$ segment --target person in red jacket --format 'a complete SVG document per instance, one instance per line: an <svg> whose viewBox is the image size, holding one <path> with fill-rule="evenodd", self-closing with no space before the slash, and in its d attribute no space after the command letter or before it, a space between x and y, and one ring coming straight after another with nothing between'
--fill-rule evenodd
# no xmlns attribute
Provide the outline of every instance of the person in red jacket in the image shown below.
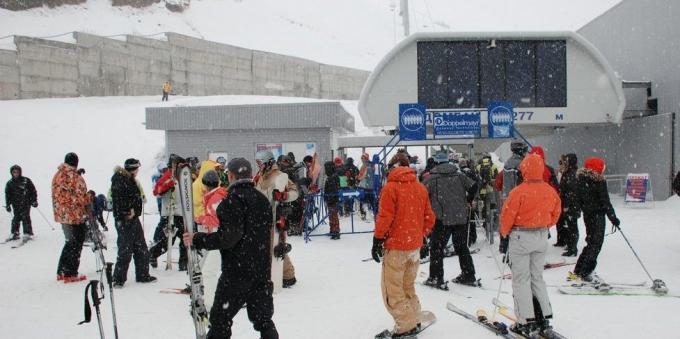
<svg viewBox="0 0 680 339"><path fill-rule="evenodd" d="M561 200L556 191L543 180L544 163L540 156L531 153L520 164L519 168L524 179L522 183L511 191L503 206L500 221L501 225L500 232L501 237L509 238L509 243L506 248L509 258L512 275L513 294L517 323L512 330L529 337L537 331L541 332L550 330L548 319L552 318L552 310L547 291L546 285L542 275L548 243L549 228L556 224L561 212Z"/></svg>
<svg viewBox="0 0 680 339"><path fill-rule="evenodd" d="M435 316L429 312L421 312L421 306L415 291L414 283L419 265L419 253L425 236L431 232L435 221L435 216L431 207L427 189L417 180L415 170L409 168L409 162L404 153L398 153L390 163L398 166L390 171L387 182L381 192L379 210L376 220L372 251L372 258L379 264L383 256L381 287L384 304L396 323L393 331L387 330L377 335L376 338L407 338L421 330L418 326L425 318Z"/></svg>
<svg viewBox="0 0 680 339"><path fill-rule="evenodd" d="M204 195L204 202L205 214L197 218L197 222L207 228L207 233L213 233L219 226L219 221L216 210L218 206L227 195L227 189L221 185L221 181L218 172L214 170L209 170L203 175L202 182L207 191Z"/></svg>
<svg viewBox="0 0 680 339"><path fill-rule="evenodd" d="M542 146L533 146L528 154L537 154L543 159L544 163L543 180L556 190L557 193L559 190L559 186L555 170L550 166L545 163L545 152Z"/></svg>

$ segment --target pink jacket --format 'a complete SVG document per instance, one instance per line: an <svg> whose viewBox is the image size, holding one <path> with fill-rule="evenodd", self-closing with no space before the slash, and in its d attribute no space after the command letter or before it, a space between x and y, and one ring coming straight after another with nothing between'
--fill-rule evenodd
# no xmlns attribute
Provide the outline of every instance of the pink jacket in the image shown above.
<svg viewBox="0 0 680 339"><path fill-rule="evenodd" d="M197 222L202 225L203 225L208 229L208 233L214 232L219 226L219 220L217 216L216 210L222 200L226 197L228 193L225 187L218 187L204 194L204 200L205 214L197 218Z"/></svg>

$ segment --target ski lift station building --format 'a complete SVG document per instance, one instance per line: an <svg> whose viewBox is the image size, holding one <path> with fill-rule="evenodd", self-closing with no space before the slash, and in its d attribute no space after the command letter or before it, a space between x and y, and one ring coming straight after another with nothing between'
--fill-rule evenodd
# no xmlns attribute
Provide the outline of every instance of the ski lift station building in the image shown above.
<svg viewBox="0 0 680 339"><path fill-rule="evenodd" d="M481 125L487 125L487 104L492 101L505 101L513 103L515 129L531 143L545 147L547 163L556 167L560 154L577 153L580 167L586 157L597 156L605 159L610 180L610 191L615 192L621 188L621 177L629 173L649 173L654 199L664 199L671 195L671 182L679 161L675 146L679 141L675 113L680 107L680 69L675 61L680 60L680 47L674 34L680 30L680 24L676 19L680 12L680 4L672 1L624 0L576 32L477 32L415 33L394 47L375 68L364 87L359 103L359 111L365 125L399 134L399 105L419 103L425 106L426 141L406 141L407 145L431 145L466 144L462 139L434 139L432 113L481 112ZM480 138L473 140L475 149L487 151L508 140L488 139L483 128ZM507 143L496 152L508 154Z"/></svg>

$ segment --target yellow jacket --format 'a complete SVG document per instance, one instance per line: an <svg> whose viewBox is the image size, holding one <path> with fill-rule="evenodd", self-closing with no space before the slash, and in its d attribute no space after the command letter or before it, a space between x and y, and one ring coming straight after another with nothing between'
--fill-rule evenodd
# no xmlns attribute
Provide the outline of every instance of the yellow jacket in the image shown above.
<svg viewBox="0 0 680 339"><path fill-rule="evenodd" d="M204 199L204 195L206 191L202 181L204 174L209 170L215 170L219 165L218 163L212 160L204 160L201 165L198 176L194 181L192 185L193 205L194 218L197 219L205 214Z"/></svg>
<svg viewBox="0 0 680 339"><path fill-rule="evenodd" d="M172 87L171 86L169 82L165 82L162 87L163 92L165 92L169 93L170 92Z"/></svg>

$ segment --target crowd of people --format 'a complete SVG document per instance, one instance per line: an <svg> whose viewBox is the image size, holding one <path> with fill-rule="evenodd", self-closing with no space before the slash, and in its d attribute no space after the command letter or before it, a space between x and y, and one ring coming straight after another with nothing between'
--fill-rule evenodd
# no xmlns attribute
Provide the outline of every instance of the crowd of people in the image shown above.
<svg viewBox="0 0 680 339"><path fill-rule="evenodd" d="M102 211L111 211L117 233L117 256L113 277L113 287L124 288L130 261L134 260L136 283L149 283L157 280L148 267L157 267L158 257L167 252L175 239L179 239L179 271L187 270L187 249L191 246L198 250L219 250L221 263L216 256L207 254L203 269L223 272L215 282L206 275L207 290L214 290L214 303L228 306L211 308L209 338L230 338L233 318L243 305L247 306L249 319L263 338L279 338L273 319L273 290L277 284L288 289L296 283L295 268L289 256L291 249L287 236L301 234L305 226L304 218L308 195L322 193L327 209L331 240L340 239L340 216L354 213L355 199L342 199L342 190L360 190L359 213L366 219L367 207L375 212L375 228L371 253L373 259L382 265L381 291L385 306L396 322L394 328L375 337L404 338L419 332L424 315L414 285L421 257L430 256L429 276L424 285L447 290L443 266L445 248L450 239L459 258L460 272L451 282L475 286L479 283L469 248L477 239L471 213L478 207L483 217L502 209L496 226L501 237L499 249L510 263L517 321L513 331L524 334L548 330L553 313L542 274L551 226L558 225L555 246L565 246L564 256L578 256L578 219L583 215L587 243L568 279L592 282L605 231L605 217L617 228L621 225L607 194L604 159L588 157L580 169L576 153L561 155L557 172L546 163L543 147L511 142L512 155L499 171L489 155L484 155L475 165L471 160L454 158L446 151L437 152L418 176L406 150L399 149L379 176L374 172L378 167L365 153L361 157L361 167L357 169L352 158L336 158L323 164L323 178L316 156L307 156L298 164L292 152L275 158L270 150L256 152L256 172L245 158L207 160L200 163L195 159L171 155L153 179L160 217L151 245L147 244L140 219L145 196L137 177L141 162L131 157L115 168L108 197L87 189L76 153L67 153L52 180L53 219L61 224L65 241L57 267L57 279L68 283L86 279L79 271L80 254L92 223L108 230ZM19 226L23 224L24 240L33 237L29 208L38 208L36 189L31 180L23 176L21 166L10 167L11 178L5 187L6 211L14 213L9 241L20 240ZM192 168L195 229L186 233L174 171L183 165ZM680 176L679 172L674 181L674 191L680 194ZM273 281L277 265L281 266L281 280ZM374 196L376 180L380 180L380 196Z"/></svg>

